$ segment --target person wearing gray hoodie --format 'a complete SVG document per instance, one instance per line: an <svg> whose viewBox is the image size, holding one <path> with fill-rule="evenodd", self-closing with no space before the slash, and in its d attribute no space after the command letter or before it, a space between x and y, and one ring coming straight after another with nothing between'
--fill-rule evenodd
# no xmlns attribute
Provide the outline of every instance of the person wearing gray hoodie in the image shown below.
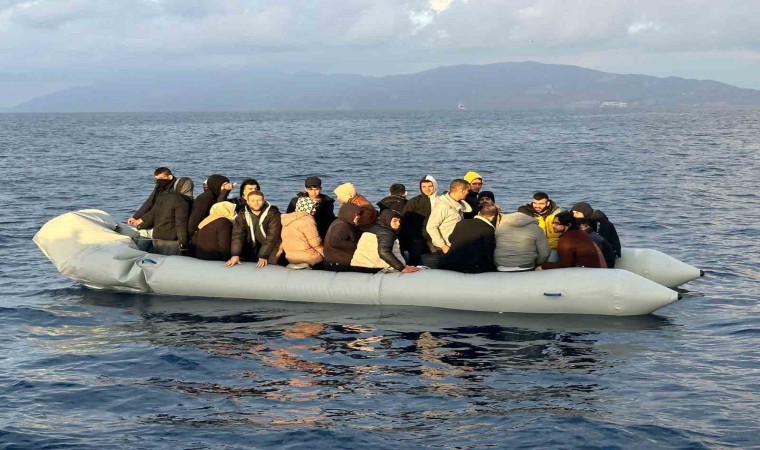
<svg viewBox="0 0 760 450"><path fill-rule="evenodd" d="M518 212L502 215L499 223L495 230L496 246L494 253L494 259L498 270L505 272L528 271L545 262L550 254L550 247L545 234L541 229L530 211L522 212L518 208Z"/></svg>

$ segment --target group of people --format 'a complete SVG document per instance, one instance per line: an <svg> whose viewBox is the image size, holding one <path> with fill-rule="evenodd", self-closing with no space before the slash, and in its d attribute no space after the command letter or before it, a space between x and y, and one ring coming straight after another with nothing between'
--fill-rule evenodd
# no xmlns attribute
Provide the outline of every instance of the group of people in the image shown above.
<svg viewBox="0 0 760 450"><path fill-rule="evenodd" d="M155 254L192 256L200 259L223 261L227 268L250 261L260 267L275 263L296 269L317 269L374 273L380 271L416 272L422 267L439 268L467 273L528 271L570 267L612 268L621 253L621 245L615 228L606 215L585 202L576 203L570 210L563 210L544 192L536 192L530 203L520 206L515 212L505 213L497 206L494 192L483 190L483 176L472 171L451 182L447 191L439 196L437 180L429 174L419 181L419 194L410 199L404 184L392 184L389 195L377 203L377 208L349 182L334 189L335 199L322 192L322 180L314 175L306 178L303 190L293 197L284 213L268 202L257 180L249 177L240 184L238 198L228 198L235 185L222 175L211 175L204 183L204 191L193 199L193 183L188 177L176 177L166 166L154 170L155 187L145 202L127 222L151 240ZM341 204L335 217L335 200Z"/></svg>

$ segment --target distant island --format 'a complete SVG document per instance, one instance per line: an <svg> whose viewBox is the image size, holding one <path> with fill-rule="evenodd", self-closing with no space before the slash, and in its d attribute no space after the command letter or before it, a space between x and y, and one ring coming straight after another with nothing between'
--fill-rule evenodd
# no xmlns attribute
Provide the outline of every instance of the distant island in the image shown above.
<svg viewBox="0 0 760 450"><path fill-rule="evenodd" d="M291 73L257 71L217 74L191 73L174 77L146 77L97 83L92 85L70 88L36 98L7 110L11 112L129 112L307 110L508 110L527 109L746 106L760 106L760 90L745 89L714 81L639 75L607 73L575 66L546 64L531 62L506 62L484 65L462 65L442 67L413 74L376 77L345 74Z"/></svg>

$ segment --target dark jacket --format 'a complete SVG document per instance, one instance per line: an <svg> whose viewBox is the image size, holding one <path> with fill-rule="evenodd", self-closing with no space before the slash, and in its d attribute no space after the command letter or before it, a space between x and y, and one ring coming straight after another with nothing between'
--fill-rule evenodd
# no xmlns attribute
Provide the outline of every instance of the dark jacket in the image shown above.
<svg viewBox="0 0 760 450"><path fill-rule="evenodd" d="M596 245L591 237L585 232L576 228L564 232L559 239L557 250L560 261L554 262L546 262L541 265L545 269L576 267L606 268L606 264L601 251Z"/></svg>
<svg viewBox="0 0 760 450"><path fill-rule="evenodd" d="M268 260L278 252L281 242L281 235L282 227L280 210L275 206L265 202L265 206L259 216L247 209L236 216L232 234L231 251L231 256L239 256L245 259L253 261L260 259ZM252 235L251 231L252 227L254 231ZM249 224L247 217L251 220Z"/></svg>
<svg viewBox="0 0 760 450"><path fill-rule="evenodd" d="M614 268L616 259L614 251L610 243L593 230L589 230L588 233L594 242L601 251L603 256L606 263L607 268Z"/></svg>
<svg viewBox="0 0 760 450"><path fill-rule="evenodd" d="M591 229L595 231L611 245L615 256L620 257L621 255L621 244L615 227L603 212L598 210L595 210L589 217Z"/></svg>
<svg viewBox="0 0 760 450"><path fill-rule="evenodd" d="M468 213L466 211L463 215L464 219L471 219L475 217L478 213L480 208L479 199L479 194L470 190L464 200L465 202L469 204L472 209L472 211Z"/></svg>
<svg viewBox="0 0 760 450"><path fill-rule="evenodd" d="M481 273L495 270L494 255L496 244L494 226L482 218L465 219L457 223L449 238L451 245L449 252L444 255L441 268L466 273Z"/></svg>
<svg viewBox="0 0 760 450"><path fill-rule="evenodd" d="M430 248L432 244L429 234L424 230L431 213L431 203L430 198L424 193L414 197L407 202L402 213L402 218L400 236L400 240L401 244L404 248L413 241L425 241Z"/></svg>
<svg viewBox="0 0 760 450"><path fill-rule="evenodd" d="M335 219L334 208L335 200L332 198L324 194L320 194L314 218L316 222L319 236L324 241L329 228ZM308 193L303 192L299 192L296 196L292 198L287 208L286 213L291 213L295 211L298 199L304 197L308 197Z"/></svg>
<svg viewBox="0 0 760 450"><path fill-rule="evenodd" d="M379 208L379 212L382 213L386 209L390 209L395 211L399 213L402 213L407 202L407 200L405 197L398 195L390 195L380 200L377 204Z"/></svg>
<svg viewBox="0 0 760 450"><path fill-rule="evenodd" d="M228 218L220 217L200 229L195 233L193 241L195 250L195 256L200 259L206 260L223 261L229 260L231 255L231 238L233 227L232 223Z"/></svg>
<svg viewBox="0 0 760 450"><path fill-rule="evenodd" d="M349 266L358 242L361 232L353 222L353 217L362 210L359 206L351 203L346 203L340 208L337 219L330 225L324 241L324 248L325 264L333 263L342 265Z"/></svg>
<svg viewBox="0 0 760 450"><path fill-rule="evenodd" d="M221 186L229 181L225 176L215 174L210 176L207 182L208 190L201 194L195 199L188 223L188 231L192 237L201 221L208 216L211 208L217 202L225 201L230 191L222 191Z"/></svg>
<svg viewBox="0 0 760 450"><path fill-rule="evenodd" d="M180 179L175 177L165 188L161 188L158 183L156 183L153 190L149 196L137 211L134 213L133 218L138 219L142 218L145 214L151 210L155 204L157 200L158 194L162 192L175 192L175 188L179 180Z"/></svg>
<svg viewBox="0 0 760 450"><path fill-rule="evenodd" d="M180 248L187 248L189 243L188 222L188 218L192 203L191 198L176 192L168 192L164 191L157 195L155 204L146 214L142 216L142 222L139 227L141 229L153 229L153 238L156 239L172 241L179 241Z"/></svg>

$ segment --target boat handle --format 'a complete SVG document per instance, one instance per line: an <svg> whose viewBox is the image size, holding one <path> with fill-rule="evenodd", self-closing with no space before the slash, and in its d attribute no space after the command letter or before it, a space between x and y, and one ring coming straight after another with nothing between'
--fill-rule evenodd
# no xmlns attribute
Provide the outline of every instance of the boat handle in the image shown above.
<svg viewBox="0 0 760 450"><path fill-rule="evenodd" d="M544 292L543 295L549 297L559 297L563 294L559 293L550 293Z"/></svg>

